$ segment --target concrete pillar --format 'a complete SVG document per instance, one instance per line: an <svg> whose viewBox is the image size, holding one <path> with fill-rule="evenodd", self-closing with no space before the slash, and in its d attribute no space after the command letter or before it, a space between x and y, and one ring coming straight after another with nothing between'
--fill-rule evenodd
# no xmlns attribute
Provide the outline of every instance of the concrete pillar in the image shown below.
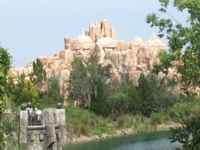
<svg viewBox="0 0 200 150"><path fill-rule="evenodd" d="M62 150L62 148L66 142L67 139L66 138L65 122L65 109L56 109L55 114L56 112L56 125L58 125L59 129L57 134L58 138L57 136L58 140L58 150Z"/></svg>
<svg viewBox="0 0 200 150"><path fill-rule="evenodd" d="M44 110L44 122L46 126L46 130L47 136L45 144L46 142L46 146L47 150L57 150L57 141L56 136L55 125L56 117L55 113L55 109L53 109L49 108L49 109Z"/></svg>
<svg viewBox="0 0 200 150"><path fill-rule="evenodd" d="M27 134L28 120L28 112L26 111L20 111L20 133L19 131L20 137L20 144L27 144Z"/></svg>

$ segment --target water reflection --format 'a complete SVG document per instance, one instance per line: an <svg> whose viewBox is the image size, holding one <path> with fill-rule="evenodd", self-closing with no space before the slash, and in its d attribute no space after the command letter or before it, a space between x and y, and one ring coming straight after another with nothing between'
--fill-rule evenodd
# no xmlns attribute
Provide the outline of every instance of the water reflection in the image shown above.
<svg viewBox="0 0 200 150"><path fill-rule="evenodd" d="M161 139L157 139L146 141L138 141L134 143L128 143L124 145L122 145L117 148L113 148L112 150L177 150L175 149L181 146L176 143L173 143L173 144L170 142L168 138L163 138Z"/></svg>
<svg viewBox="0 0 200 150"><path fill-rule="evenodd" d="M180 144L176 143L171 143L169 139L169 134L165 132L161 133L151 134L139 136L129 136L111 139L106 140L102 141L91 142L83 144L69 145L66 146L65 150L175 150L178 148L180 148Z"/></svg>

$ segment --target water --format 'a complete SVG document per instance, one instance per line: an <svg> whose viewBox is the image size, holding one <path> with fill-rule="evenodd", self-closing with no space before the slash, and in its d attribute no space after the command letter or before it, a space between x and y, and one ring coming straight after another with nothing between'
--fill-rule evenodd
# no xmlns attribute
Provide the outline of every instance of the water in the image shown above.
<svg viewBox="0 0 200 150"><path fill-rule="evenodd" d="M66 150L175 150L178 148L180 148L180 144L176 143L171 143L169 137L169 135L170 134L162 132L164 133L149 134L138 136L129 136L117 138L109 139L101 141L96 141L87 143L72 145L67 145L65 149Z"/></svg>

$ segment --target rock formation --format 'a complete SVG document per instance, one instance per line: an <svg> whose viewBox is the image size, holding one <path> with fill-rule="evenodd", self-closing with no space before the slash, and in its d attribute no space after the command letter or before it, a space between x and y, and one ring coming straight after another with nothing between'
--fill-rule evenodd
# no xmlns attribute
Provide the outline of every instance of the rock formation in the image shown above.
<svg viewBox="0 0 200 150"><path fill-rule="evenodd" d="M65 49L50 57L44 57L40 59L43 64L48 77L55 76L60 77L60 85L62 89L62 93L65 94L66 92L67 82L69 78L71 69L71 64L75 56L79 56L86 60L89 57L94 53L98 55L99 59L99 63L103 65L111 64L113 77L120 79L120 73L127 72L129 73L130 77L136 80L142 72L146 73L152 69L152 65L159 62L158 55L165 47L163 43L159 39L155 39L145 42L141 39L129 42L125 42L120 40L116 40L113 36L114 34L111 25L108 21L104 20L104 21L89 25L89 29L85 33L81 35L76 38L64 38L64 48ZM21 69L14 69L11 71L14 76L24 73L27 75L31 72L31 65L30 65Z"/></svg>

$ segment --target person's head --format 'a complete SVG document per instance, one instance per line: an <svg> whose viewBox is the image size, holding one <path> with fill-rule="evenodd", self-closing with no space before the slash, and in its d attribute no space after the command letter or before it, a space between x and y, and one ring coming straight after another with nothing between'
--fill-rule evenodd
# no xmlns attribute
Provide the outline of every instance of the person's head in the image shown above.
<svg viewBox="0 0 200 150"><path fill-rule="evenodd" d="M31 102L28 102L27 105L27 107L31 108L32 106Z"/></svg>
<svg viewBox="0 0 200 150"><path fill-rule="evenodd" d="M57 103L57 109L59 109L63 108L63 104L61 103Z"/></svg>
<svg viewBox="0 0 200 150"><path fill-rule="evenodd" d="M27 104L26 103L22 103L24 104L21 104L21 110L25 110L27 108Z"/></svg>

